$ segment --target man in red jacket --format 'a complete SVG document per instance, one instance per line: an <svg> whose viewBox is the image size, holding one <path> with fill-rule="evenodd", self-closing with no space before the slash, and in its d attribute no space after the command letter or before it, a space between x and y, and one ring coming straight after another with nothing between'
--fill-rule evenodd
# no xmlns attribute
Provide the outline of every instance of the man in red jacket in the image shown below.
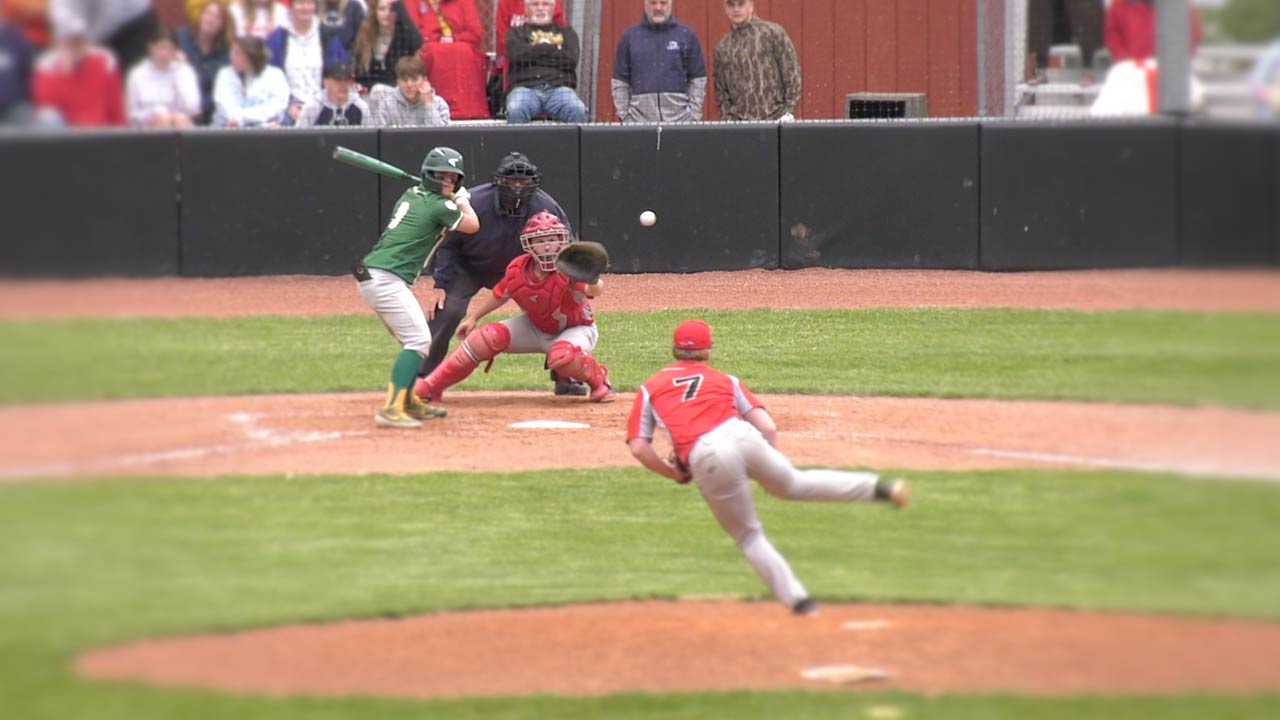
<svg viewBox="0 0 1280 720"><path fill-rule="evenodd" d="M1139 61L1156 57L1155 22L1156 11L1153 0L1113 0L1107 14L1105 24L1105 41L1115 64L1126 60ZM1193 7L1189 9L1192 34L1191 41L1191 53L1195 52L1201 41L1202 35L1201 19Z"/></svg>
<svg viewBox="0 0 1280 720"><path fill-rule="evenodd" d="M33 75L33 97L38 120L43 123L76 127L123 126L127 124L123 103L123 88L120 71L114 57L108 49L89 45L86 25L77 18L70 18L54 29L55 45L38 59Z"/></svg>

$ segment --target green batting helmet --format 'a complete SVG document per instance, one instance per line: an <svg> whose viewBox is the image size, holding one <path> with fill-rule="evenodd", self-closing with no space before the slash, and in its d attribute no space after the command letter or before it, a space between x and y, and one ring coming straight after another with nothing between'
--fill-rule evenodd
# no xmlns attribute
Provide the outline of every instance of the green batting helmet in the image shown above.
<svg viewBox="0 0 1280 720"><path fill-rule="evenodd" d="M433 175L433 172L443 172L454 173L461 176L457 185L461 186L466 175L463 157L458 151L449 147L441 146L431 149L424 159L421 171L422 184L424 188L439 193L443 189L441 181Z"/></svg>

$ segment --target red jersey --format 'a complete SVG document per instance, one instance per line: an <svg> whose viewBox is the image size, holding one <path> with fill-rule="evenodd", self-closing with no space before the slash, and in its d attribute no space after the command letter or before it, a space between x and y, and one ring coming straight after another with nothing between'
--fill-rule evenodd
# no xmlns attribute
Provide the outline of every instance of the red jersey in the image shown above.
<svg viewBox="0 0 1280 720"><path fill-rule="evenodd" d="M33 100L37 108L53 108L58 110L67 125L77 127L100 126L121 126L127 124L124 108L122 80L114 57L107 49L91 48L80 62L68 72L60 67L57 50L48 51L39 59L33 74Z"/></svg>
<svg viewBox="0 0 1280 720"><path fill-rule="evenodd" d="M685 463L695 442L703 435L730 419L740 417L755 408L764 407L736 377L722 372L704 363L695 361L677 361L662 369L643 384L636 394L628 423L627 439L640 438L652 439L657 425L665 426L678 457Z"/></svg>
<svg viewBox="0 0 1280 720"><path fill-rule="evenodd" d="M592 325L594 321L593 314L585 292L587 284L573 281L559 272L550 273L540 280L536 279L530 266L534 258L527 253L519 256L508 264L505 275L493 288L494 295L499 298L511 298L523 310L537 329L550 335L557 335L568 327Z"/></svg>
<svg viewBox="0 0 1280 720"><path fill-rule="evenodd" d="M1155 5L1133 0L1113 0L1105 18L1104 34L1106 44L1113 57L1113 62L1128 60L1141 61L1155 56ZM1200 15L1193 8L1189 8L1191 28L1191 51L1195 52L1201 41L1202 28Z"/></svg>

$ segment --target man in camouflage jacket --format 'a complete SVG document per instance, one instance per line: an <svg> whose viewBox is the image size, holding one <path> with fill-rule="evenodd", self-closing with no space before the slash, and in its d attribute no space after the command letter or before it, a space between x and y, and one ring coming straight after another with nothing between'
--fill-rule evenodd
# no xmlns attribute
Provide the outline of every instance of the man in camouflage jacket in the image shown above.
<svg viewBox="0 0 1280 720"><path fill-rule="evenodd" d="M786 32L780 25L755 17L753 0L725 0L725 9L731 24L731 31L719 42L714 51L714 87L721 118L725 120L793 120L801 98L801 70L796 50Z"/></svg>

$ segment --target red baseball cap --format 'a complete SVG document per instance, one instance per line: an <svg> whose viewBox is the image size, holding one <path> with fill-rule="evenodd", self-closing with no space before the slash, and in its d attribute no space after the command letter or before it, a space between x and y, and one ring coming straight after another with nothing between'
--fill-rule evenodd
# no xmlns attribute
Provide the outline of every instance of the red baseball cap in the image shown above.
<svg viewBox="0 0 1280 720"><path fill-rule="evenodd" d="M674 333L674 346L681 349L698 350L708 349L712 347L711 328L704 322L697 319L690 319L679 324Z"/></svg>

